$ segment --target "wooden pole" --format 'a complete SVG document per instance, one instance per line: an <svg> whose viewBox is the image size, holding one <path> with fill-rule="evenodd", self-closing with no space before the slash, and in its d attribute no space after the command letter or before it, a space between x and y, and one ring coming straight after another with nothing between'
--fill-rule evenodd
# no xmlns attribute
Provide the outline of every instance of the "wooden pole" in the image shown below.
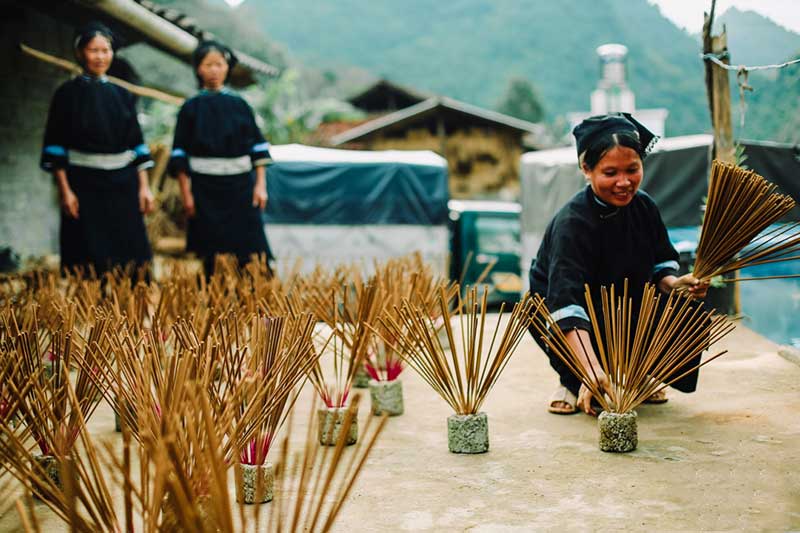
<svg viewBox="0 0 800 533"><path fill-rule="evenodd" d="M713 105L713 120L715 158L723 162L731 164L736 164L732 127L729 71L717 65L712 63ZM712 36L712 53L722 56L722 63L729 64L729 58L727 54L727 35L724 29L720 35Z"/></svg>
<svg viewBox="0 0 800 533"><path fill-rule="evenodd" d="M113 76L108 76L109 81L126 89L136 95L153 99L177 106L181 106L184 102L184 98L151 88L139 86ZM30 56L60 68L76 75L82 73L82 68L78 65L69 61L32 48L20 42L19 47L22 52Z"/></svg>
<svg viewBox="0 0 800 533"><path fill-rule="evenodd" d="M712 159L716 159L729 164L736 164L735 147L733 139L729 77L729 71L707 59L705 63L706 79L706 86L713 132ZM727 35L725 26L719 35L712 35L716 0L712 0L711 8L709 13L704 13L703 36L703 54L715 54L725 65L730 64L730 57L727 47ZM738 285L734 285L733 305L736 315L741 312L740 294Z"/></svg>
<svg viewBox="0 0 800 533"><path fill-rule="evenodd" d="M714 137L713 158L718 159L726 163L735 164L735 151L733 139L730 100L729 71L706 59L705 63L706 77L706 85ZM710 13L704 14L703 37L703 54L713 54L719 57L723 63L730 64L730 60L727 47L727 35L725 27L719 35L711 35L714 18L716 0L713 0Z"/></svg>

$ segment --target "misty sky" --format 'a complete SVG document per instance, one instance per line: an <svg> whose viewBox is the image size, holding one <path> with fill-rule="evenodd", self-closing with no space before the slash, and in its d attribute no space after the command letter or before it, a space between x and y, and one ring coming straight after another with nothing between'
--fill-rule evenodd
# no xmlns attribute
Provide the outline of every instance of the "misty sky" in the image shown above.
<svg viewBox="0 0 800 533"><path fill-rule="evenodd" d="M795 32L800 33L800 0L717 0L717 12L721 13L733 5L741 11L749 10L755 11L769 18L779 24ZM693 33L698 33L702 30L703 12L710 10L711 0L647 0L651 3L658 5L663 15L669 18L677 25L684 28Z"/></svg>
<svg viewBox="0 0 800 533"><path fill-rule="evenodd" d="M731 6L734 6L741 10L750 10L755 11L771 19L777 23L800 34L800 0L717 0L717 12L721 13ZM669 18L677 25L693 33L699 33L702 27L703 17L703 12L710 9L711 0L647 0L651 3L658 5L665 16ZM236 7L246 0L225 0L230 6Z"/></svg>

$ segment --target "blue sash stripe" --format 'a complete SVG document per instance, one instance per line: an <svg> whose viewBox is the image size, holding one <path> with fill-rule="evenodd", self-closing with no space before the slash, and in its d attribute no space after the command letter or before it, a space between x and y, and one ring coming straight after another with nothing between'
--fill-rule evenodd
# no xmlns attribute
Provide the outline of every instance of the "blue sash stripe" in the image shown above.
<svg viewBox="0 0 800 533"><path fill-rule="evenodd" d="M135 152L137 156L150 156L150 152L149 147L145 144L140 144L134 148L134 152Z"/></svg>
<svg viewBox="0 0 800 533"><path fill-rule="evenodd" d="M54 156L59 156L63 157L67 155L67 151L63 146L57 145L48 145L43 148L43 153Z"/></svg>
<svg viewBox="0 0 800 533"><path fill-rule="evenodd" d="M661 263L656 264L653 270L654 274L662 270L667 269L679 270L679 266L678 262L673 260L669 260Z"/></svg>
<svg viewBox="0 0 800 533"><path fill-rule="evenodd" d="M556 322L566 318L579 318L588 321L590 320L585 310L580 305L572 304L557 310L551 313L552 320Z"/></svg>

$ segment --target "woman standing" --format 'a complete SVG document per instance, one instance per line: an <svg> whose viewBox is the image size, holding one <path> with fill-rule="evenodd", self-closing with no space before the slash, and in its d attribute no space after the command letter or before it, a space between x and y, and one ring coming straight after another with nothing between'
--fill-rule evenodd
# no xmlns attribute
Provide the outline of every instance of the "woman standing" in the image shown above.
<svg viewBox="0 0 800 533"><path fill-rule="evenodd" d="M267 203L266 166L270 161L269 146L258 129L252 110L243 99L226 88L224 84L236 60L231 51L222 44L211 41L201 43L194 54L193 61L201 88L200 93L185 102L178 115L169 172L178 178L185 210L188 217L187 248L203 258L207 276L213 273L215 254L228 253L236 255L242 265L254 254L269 254L261 213Z"/></svg>
<svg viewBox="0 0 800 533"><path fill-rule="evenodd" d="M76 57L84 70L83 74L63 84L57 89L50 106L40 167L54 175L58 188L61 206L60 247L62 268L92 267L99 275L115 266L142 265L151 259L152 255L142 216L153 209L153 197L149 187L146 169L153 165L148 147L144 144L135 106L136 99L129 91L108 81L106 75L114 56L114 41L111 31L101 23L91 23L77 33L74 42Z"/></svg>
<svg viewBox="0 0 800 533"><path fill-rule="evenodd" d="M620 289L627 278L634 309L638 309L645 283L654 283L664 294L684 286L698 298L704 298L708 287L690 275L678 277L678 254L672 246L657 207L651 198L639 189L643 176L643 160L657 138L629 114L614 114L588 118L574 129L580 165L589 185L562 207L549 224L530 272L531 291L544 297L556 322L577 354L583 354L585 368L594 370L602 390L608 381L597 358L591 336L591 326L585 306L584 285L589 284L594 301L599 301L600 286L616 285ZM556 355L549 352L539 338L533 335L548 355L551 365L559 375L561 385L551 399L548 410L557 414L572 414L579 408L590 414L596 414L589 391ZM695 371L672 385L679 390L690 392L696 388L697 375ZM663 392L650 398L651 403L663 403L667 398Z"/></svg>

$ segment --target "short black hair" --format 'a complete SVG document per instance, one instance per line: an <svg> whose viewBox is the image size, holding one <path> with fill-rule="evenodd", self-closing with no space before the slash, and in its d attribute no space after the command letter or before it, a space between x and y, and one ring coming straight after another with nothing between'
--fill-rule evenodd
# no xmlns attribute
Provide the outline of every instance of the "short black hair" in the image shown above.
<svg viewBox="0 0 800 533"><path fill-rule="evenodd" d="M646 153L645 149L642 145L640 140L633 132L617 131L600 137L593 142L579 157L579 163L582 168L584 164L590 170L594 169L603 157L612 149L617 146L622 146L632 149L639 155L640 159L644 160Z"/></svg>
<svg viewBox="0 0 800 533"><path fill-rule="evenodd" d="M226 83L234 67L239 62L232 50L220 42L213 40L206 40L200 42L198 46L192 54L192 62L199 87L203 87L203 81L197 70L200 65L207 55L212 52L217 52L221 54L228 65L228 73L225 80Z"/></svg>
<svg viewBox="0 0 800 533"><path fill-rule="evenodd" d="M115 47L115 38L113 33L110 28L98 21L91 21L84 26L76 30L73 40L73 48L76 56L81 63L82 61L82 56L80 52L84 49L93 38L97 36L101 36L107 39L113 51Z"/></svg>

